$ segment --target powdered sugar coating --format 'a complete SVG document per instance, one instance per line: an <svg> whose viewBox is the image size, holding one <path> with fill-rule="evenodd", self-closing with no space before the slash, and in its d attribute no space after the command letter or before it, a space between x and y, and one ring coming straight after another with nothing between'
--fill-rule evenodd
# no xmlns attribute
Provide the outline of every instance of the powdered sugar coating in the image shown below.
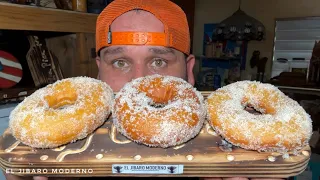
<svg viewBox="0 0 320 180"><path fill-rule="evenodd" d="M312 133L312 121L309 115L298 103L284 94L276 87L270 84L262 83L254 81L240 81L221 88L209 95L207 99L207 108L208 121L214 129L228 141L237 146L247 149L262 151L275 151L283 153L290 151L295 151L307 146ZM255 115L243 110L248 103L261 113L268 112L265 114Z"/></svg>
<svg viewBox="0 0 320 180"><path fill-rule="evenodd" d="M160 147L165 148L181 144L196 136L200 131L204 122L206 112L202 95L188 83L182 79L176 77L168 76L153 75L136 79L126 84L115 97L115 102L113 112L114 125L116 126L119 132L133 141L147 145L151 147ZM176 94L171 98L170 98L163 107L156 107L149 105L154 103L153 99L161 98L171 93ZM159 94L159 89L166 89L166 94L163 95ZM141 85L147 87L145 92L140 90ZM161 78L161 84L153 83ZM176 89L176 91L171 92L172 89Z"/></svg>
<svg viewBox="0 0 320 180"><path fill-rule="evenodd" d="M9 127L14 137L23 143L32 147L39 148L52 148L84 138L91 133L97 128L102 125L111 112L112 105L114 98L113 92L107 84L99 80L87 77L73 77L57 81L38 90L23 100L11 113L9 119ZM67 96L70 94L75 94L72 104L57 108L50 107L50 98L54 101L55 96Z"/></svg>

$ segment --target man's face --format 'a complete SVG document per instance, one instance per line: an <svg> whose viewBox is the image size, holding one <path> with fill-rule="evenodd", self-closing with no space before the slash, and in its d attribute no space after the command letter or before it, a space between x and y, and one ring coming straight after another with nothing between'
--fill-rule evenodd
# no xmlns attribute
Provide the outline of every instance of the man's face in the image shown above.
<svg viewBox="0 0 320 180"><path fill-rule="evenodd" d="M154 74L169 75L183 78L193 85L194 85L194 78L192 70L195 62L193 54L186 58L183 53L174 49L158 46L138 46L129 45L127 46L113 46L105 48L100 51L100 57L97 57L97 63L99 70L99 79L109 84L115 92L119 91L124 85L126 83L136 78ZM130 11L118 17L111 25L111 31L136 31L159 32L164 32L164 28L162 22L149 12L138 10L140 11Z"/></svg>

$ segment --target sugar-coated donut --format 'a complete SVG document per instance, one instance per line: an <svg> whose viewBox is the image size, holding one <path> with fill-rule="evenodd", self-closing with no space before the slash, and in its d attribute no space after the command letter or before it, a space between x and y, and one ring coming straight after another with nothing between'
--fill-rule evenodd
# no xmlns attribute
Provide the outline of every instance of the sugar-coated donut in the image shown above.
<svg viewBox="0 0 320 180"><path fill-rule="evenodd" d="M114 95L109 85L99 80L87 77L74 77L57 81L38 90L23 100L11 113L9 117L9 127L14 137L21 142L35 148L53 148L85 138L89 134L102 125L111 112Z"/></svg>
<svg viewBox="0 0 320 180"><path fill-rule="evenodd" d="M184 143L197 135L200 131L204 123L206 110L204 104L203 96L199 92L194 89L192 85L182 79L170 76L153 75L135 79L124 86L117 94L115 98L115 102L112 115L113 115L114 123L120 133L137 143L146 145L150 147L159 147L166 148Z"/></svg>
<svg viewBox="0 0 320 180"><path fill-rule="evenodd" d="M276 87L270 84L253 81L239 81L225 86L210 94L207 99L207 118L211 126L224 138L232 144L246 149L262 151L272 151L285 153L289 151L297 151L307 145L312 133L312 122L309 115L305 111L296 101L290 98L283 93ZM257 115L252 114L243 109L247 106L250 106L263 114Z"/></svg>

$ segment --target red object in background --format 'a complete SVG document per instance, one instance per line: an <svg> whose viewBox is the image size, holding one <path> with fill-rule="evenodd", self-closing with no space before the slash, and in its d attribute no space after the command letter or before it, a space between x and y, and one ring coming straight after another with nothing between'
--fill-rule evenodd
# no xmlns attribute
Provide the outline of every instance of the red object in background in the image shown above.
<svg viewBox="0 0 320 180"><path fill-rule="evenodd" d="M223 52L224 51L227 45L228 41L226 40L222 42L223 46L222 47Z"/></svg>
<svg viewBox="0 0 320 180"><path fill-rule="evenodd" d="M22 66L21 65L17 59L11 54L7 52L3 51L0 50L0 89L8 88L12 87L18 83L19 83L22 78L23 74Z"/></svg>

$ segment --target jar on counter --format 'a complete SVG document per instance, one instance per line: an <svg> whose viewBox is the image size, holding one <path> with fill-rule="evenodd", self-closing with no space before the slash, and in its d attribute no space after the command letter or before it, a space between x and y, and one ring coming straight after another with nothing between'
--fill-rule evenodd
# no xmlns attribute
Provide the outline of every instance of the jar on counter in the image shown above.
<svg viewBox="0 0 320 180"><path fill-rule="evenodd" d="M85 0L72 0L72 7L73 11L86 12L87 12L87 1Z"/></svg>

